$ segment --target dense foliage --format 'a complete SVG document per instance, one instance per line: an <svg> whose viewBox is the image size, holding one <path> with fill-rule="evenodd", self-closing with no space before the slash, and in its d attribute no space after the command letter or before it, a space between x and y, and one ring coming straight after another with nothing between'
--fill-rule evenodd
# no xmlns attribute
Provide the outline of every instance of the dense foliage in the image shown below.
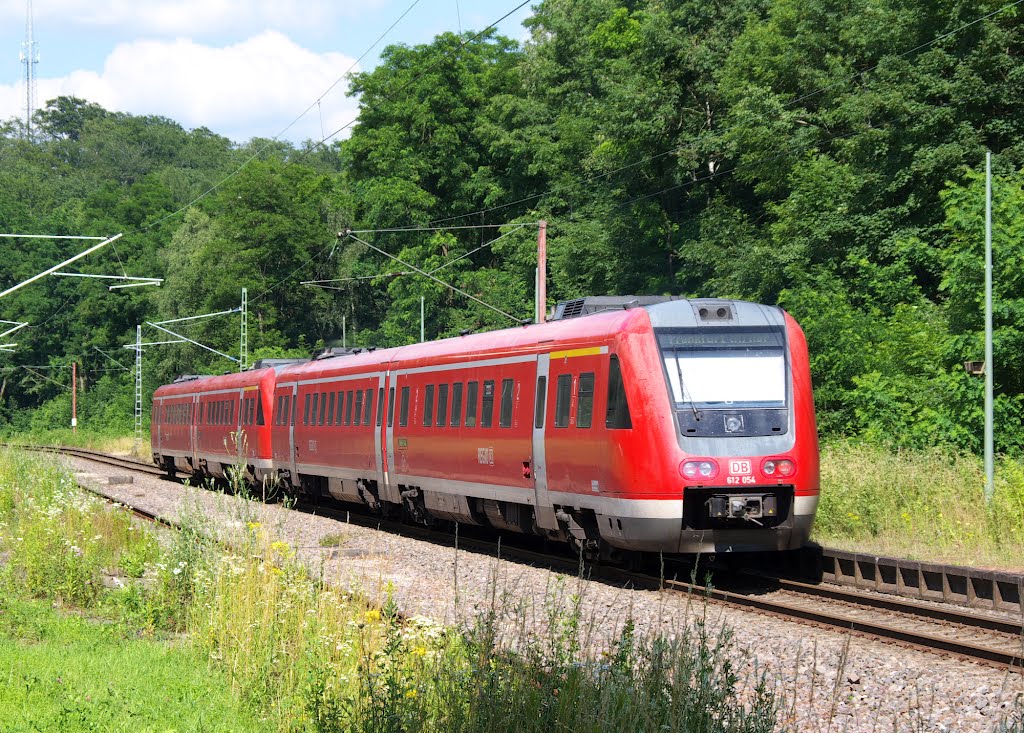
<svg viewBox="0 0 1024 733"><path fill-rule="evenodd" d="M1018 243L1024 230L1024 31L1018 7L998 1L786 0L542 0L527 23L531 38L521 45L502 37L443 34L425 46L388 48L379 66L350 80L363 110L348 139L318 146L255 140L239 147L205 129L187 131L168 119L118 114L72 98L56 99L37 115L38 132L30 141L13 121L0 134L0 231L63 234L126 234L116 245L81 262L83 271L165 277L163 288L108 292L100 283L52 276L3 300L0 317L33 324L18 334L18 355L0 355L0 421L43 428L67 415L66 370L32 371L10 365L84 365L86 419L130 422L130 378L97 349L129 364L136 323L231 309L249 288L251 349L268 354L340 341L344 318L348 343L394 345L419 339L419 298L426 300L428 338L510 325L512 320L424 277L374 251L365 241L424 271L449 263L437 276L519 318L532 314L536 227L509 224L549 220L549 302L582 294L653 293L737 297L782 304L800 320L809 336L822 430L902 446L941 444L977 451L981 440L982 381L964 372L962 361L982 359L984 152L994 152L996 447L1015 454L1024 448L1024 378L1014 365L1024 346L1024 268ZM80 245L60 241L0 239L0 285L4 288L57 262ZM169 346L147 351L147 389L177 372L231 369L230 363L193 347ZM237 317L184 325L188 335L223 351L237 353ZM328 290L299 286L300 280L351 278ZM370 230L433 226L478 228L366 233ZM334 237L347 227L359 231L358 239Z"/></svg>

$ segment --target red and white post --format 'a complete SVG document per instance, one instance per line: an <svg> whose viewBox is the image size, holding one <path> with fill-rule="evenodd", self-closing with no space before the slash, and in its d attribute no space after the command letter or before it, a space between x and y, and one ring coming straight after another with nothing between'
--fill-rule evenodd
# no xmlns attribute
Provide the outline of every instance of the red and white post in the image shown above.
<svg viewBox="0 0 1024 733"><path fill-rule="evenodd" d="M73 362L72 367L72 412L71 425L73 433L77 433L77 362Z"/></svg>
<svg viewBox="0 0 1024 733"><path fill-rule="evenodd" d="M536 290L536 323L544 323L546 315L546 220L539 221L538 244L538 260Z"/></svg>

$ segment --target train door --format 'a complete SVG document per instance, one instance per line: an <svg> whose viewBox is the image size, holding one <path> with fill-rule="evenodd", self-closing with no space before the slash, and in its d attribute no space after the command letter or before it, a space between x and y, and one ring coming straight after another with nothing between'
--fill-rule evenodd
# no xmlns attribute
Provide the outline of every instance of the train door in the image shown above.
<svg viewBox="0 0 1024 733"><path fill-rule="evenodd" d="M547 482L545 435L547 385L550 365L550 354L542 354L538 356L535 386L535 413L533 417L531 470L535 487L535 509L537 525L542 529L557 530L558 526L549 494Z"/></svg>
<svg viewBox="0 0 1024 733"><path fill-rule="evenodd" d="M381 373L378 378L377 390L373 398L377 400L376 419L376 427L374 434L376 465L376 472L379 491L384 489L386 478L386 456L388 452L383 436L383 431L385 424L385 406L386 400L385 396L387 379L386 373Z"/></svg>
<svg viewBox="0 0 1024 733"><path fill-rule="evenodd" d="M298 451L295 439L295 427L298 411L297 407L298 397L298 382L291 384L291 400L290 415L286 416L288 427L289 462L292 485L297 487L299 483L297 465Z"/></svg>
<svg viewBox="0 0 1024 733"><path fill-rule="evenodd" d="M383 471L383 482L381 486L381 499L401 505L402 500L397 486L393 487L391 481L396 472L394 445L394 423L396 410L395 402L398 398L397 381L397 373L389 369L386 380L387 388L386 401L387 405L386 414L384 418L385 434L383 446L383 459L382 463Z"/></svg>
<svg viewBox="0 0 1024 733"><path fill-rule="evenodd" d="M194 466L198 465L198 424L201 416L200 413L199 394L194 394L192 398L191 412L192 411L189 428L189 451L191 459L191 465Z"/></svg>

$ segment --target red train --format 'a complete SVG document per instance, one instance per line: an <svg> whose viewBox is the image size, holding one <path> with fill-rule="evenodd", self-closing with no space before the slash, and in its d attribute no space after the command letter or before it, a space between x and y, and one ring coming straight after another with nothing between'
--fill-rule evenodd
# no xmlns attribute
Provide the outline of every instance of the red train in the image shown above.
<svg viewBox="0 0 1024 733"><path fill-rule="evenodd" d="M414 521L448 520L564 539L588 554L620 550L674 553L706 553L796 549L807 540L818 501L819 479L818 449L806 341L797 323L779 308L738 301L649 298L591 298L559 304L552 322L389 349L354 351L302 363L270 365L240 374L180 381L156 390L152 431L154 460L164 467L222 476L227 465L242 462L252 480L277 482L286 490L363 504L384 513L402 512Z"/></svg>

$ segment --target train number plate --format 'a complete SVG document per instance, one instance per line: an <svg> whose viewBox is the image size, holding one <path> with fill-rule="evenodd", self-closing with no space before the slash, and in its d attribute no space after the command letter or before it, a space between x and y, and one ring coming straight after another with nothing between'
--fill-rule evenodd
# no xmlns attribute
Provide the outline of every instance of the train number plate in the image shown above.
<svg viewBox="0 0 1024 733"><path fill-rule="evenodd" d="M728 466L730 475L726 477L726 481L727 485L744 485L753 484L757 481L752 474L752 465L750 460L734 459L729 461Z"/></svg>

